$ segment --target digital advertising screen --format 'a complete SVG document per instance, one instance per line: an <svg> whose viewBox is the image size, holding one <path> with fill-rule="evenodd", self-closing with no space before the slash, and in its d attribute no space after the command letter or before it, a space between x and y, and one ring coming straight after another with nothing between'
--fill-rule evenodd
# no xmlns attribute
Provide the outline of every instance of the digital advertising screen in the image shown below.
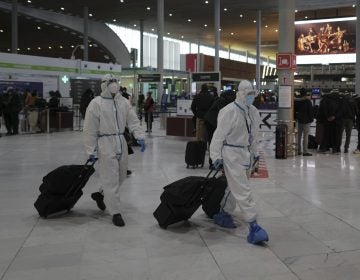
<svg viewBox="0 0 360 280"><path fill-rule="evenodd" d="M349 63L354 63L356 56L356 17L349 17L347 18L339 18L315 20L301 21L295 22L295 52L297 56L297 64L310 64Z"/></svg>
<svg viewBox="0 0 360 280"><path fill-rule="evenodd" d="M312 88L311 94L311 98L313 99L317 99L321 98L321 89L319 88Z"/></svg>

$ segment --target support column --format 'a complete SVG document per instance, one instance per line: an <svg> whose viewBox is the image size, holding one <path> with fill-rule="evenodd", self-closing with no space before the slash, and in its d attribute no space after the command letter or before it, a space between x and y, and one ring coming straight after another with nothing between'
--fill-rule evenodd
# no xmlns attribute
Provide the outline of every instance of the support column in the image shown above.
<svg viewBox="0 0 360 280"><path fill-rule="evenodd" d="M231 57L231 45L229 45L228 48L228 58L230 61Z"/></svg>
<svg viewBox="0 0 360 280"><path fill-rule="evenodd" d="M160 75L160 81L158 84L158 104L161 104L161 100L163 92L163 64L164 58L163 60L164 52L163 48L164 44L163 42L164 30L164 0L157 0L157 21L158 29L157 27L158 32L157 49L157 70Z"/></svg>
<svg viewBox="0 0 360 280"><path fill-rule="evenodd" d="M215 48L214 67L214 71L216 72L220 72L220 59L219 55L220 43L220 31L219 29L221 28L220 21L220 1L222 0L215 0L214 3L214 17L215 17L214 21L214 25L215 31L214 29L215 35ZM220 93L221 83L221 81L220 80L217 84L216 82L217 92Z"/></svg>
<svg viewBox="0 0 360 280"><path fill-rule="evenodd" d="M259 92L260 91L261 79L261 38L261 10L258 10L257 17L257 39L256 58L256 88Z"/></svg>
<svg viewBox="0 0 360 280"><path fill-rule="evenodd" d="M200 40L199 38L197 43L198 45L197 53L196 64L196 72L200 72L200 68L201 70L200 65Z"/></svg>
<svg viewBox="0 0 360 280"><path fill-rule="evenodd" d="M84 24L83 41L84 48L83 53L83 60L85 61L89 61L89 55L88 38L88 25L89 27L88 20L88 16L89 12L88 7L84 7L83 11L84 15Z"/></svg>
<svg viewBox="0 0 360 280"><path fill-rule="evenodd" d="M17 48L18 50L18 1L16 0L12 0L12 31L11 35L12 49L12 53L16 54L18 53Z"/></svg>
<svg viewBox="0 0 360 280"><path fill-rule="evenodd" d="M245 51L246 63L248 63L248 50Z"/></svg>
<svg viewBox="0 0 360 280"><path fill-rule="evenodd" d="M294 23L295 19L295 0L290 0L284 1L280 0L278 1L279 11L279 46L278 53L294 53L295 45L294 41L295 35L295 27ZM285 85L291 86L291 92L288 97L291 102L291 108L278 108L278 120L286 123L288 127L288 137L287 141L288 145L287 149L288 151L288 155L294 155L295 151L293 144L295 144L294 129L294 122L293 106L294 98L293 94L294 88L294 70L278 70L279 83L279 87Z"/></svg>
<svg viewBox="0 0 360 280"><path fill-rule="evenodd" d="M140 19L140 67L143 68L144 52L144 43L143 39L144 27L144 20L142 19Z"/></svg>
<svg viewBox="0 0 360 280"><path fill-rule="evenodd" d="M357 16L356 25L356 75L355 92L356 94L360 94L360 0L356 0L356 18Z"/></svg>

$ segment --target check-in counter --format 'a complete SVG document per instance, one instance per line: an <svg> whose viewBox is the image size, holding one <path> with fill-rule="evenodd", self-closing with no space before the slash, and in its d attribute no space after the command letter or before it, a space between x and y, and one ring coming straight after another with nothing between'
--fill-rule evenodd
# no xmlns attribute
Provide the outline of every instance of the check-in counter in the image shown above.
<svg viewBox="0 0 360 280"><path fill-rule="evenodd" d="M40 125L41 131L46 132L58 131L67 130L73 130L73 115L74 115L72 111L68 111L64 112L52 111L47 109L40 112ZM48 124L48 119L49 121L49 127Z"/></svg>
<svg viewBox="0 0 360 280"><path fill-rule="evenodd" d="M171 136L183 136L190 137L194 136L193 132L194 128L193 122L191 116L168 116L166 122L166 135Z"/></svg>

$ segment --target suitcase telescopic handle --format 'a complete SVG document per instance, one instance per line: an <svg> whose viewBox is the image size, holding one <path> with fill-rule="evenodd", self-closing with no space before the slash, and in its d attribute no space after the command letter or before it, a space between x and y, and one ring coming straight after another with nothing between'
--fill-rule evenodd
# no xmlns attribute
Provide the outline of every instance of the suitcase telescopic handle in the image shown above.
<svg viewBox="0 0 360 280"><path fill-rule="evenodd" d="M214 172L215 172L213 176L213 177L217 177L216 176L220 170L211 169L207 176L206 175L206 179L209 179L211 174Z"/></svg>
<svg viewBox="0 0 360 280"><path fill-rule="evenodd" d="M95 160L92 160L88 159L85 164L85 166L90 165L88 166L93 166L96 162L98 159L99 158L95 158Z"/></svg>

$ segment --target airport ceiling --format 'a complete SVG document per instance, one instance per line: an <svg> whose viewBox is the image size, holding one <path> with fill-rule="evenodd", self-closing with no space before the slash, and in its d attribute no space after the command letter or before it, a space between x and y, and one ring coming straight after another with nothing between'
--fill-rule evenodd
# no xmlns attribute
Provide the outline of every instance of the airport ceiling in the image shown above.
<svg viewBox="0 0 360 280"><path fill-rule="evenodd" d="M262 56L268 56L274 58L278 48L278 0L221 0L221 45L225 50L229 47L235 51L255 53L256 49L256 26L257 10L262 9ZM68 0L57 1L41 0L18 0L18 4L82 17L84 5L89 7L90 19L124 26L135 29L139 28L139 20L144 19L144 32L156 33L157 19L156 0ZM210 46L214 46L214 0L165 0L165 36ZM20 15L19 20L19 53L55 57L69 58L73 47L82 43L82 35L70 30L64 29ZM336 17L355 16L355 0L297 0L296 5L296 20L327 18ZM11 45L11 15L4 11L0 11L0 51L7 52ZM106 62L111 60L111 55L104 49L93 43L89 52L90 60L95 61ZM77 51L77 57L81 58L81 51Z"/></svg>

